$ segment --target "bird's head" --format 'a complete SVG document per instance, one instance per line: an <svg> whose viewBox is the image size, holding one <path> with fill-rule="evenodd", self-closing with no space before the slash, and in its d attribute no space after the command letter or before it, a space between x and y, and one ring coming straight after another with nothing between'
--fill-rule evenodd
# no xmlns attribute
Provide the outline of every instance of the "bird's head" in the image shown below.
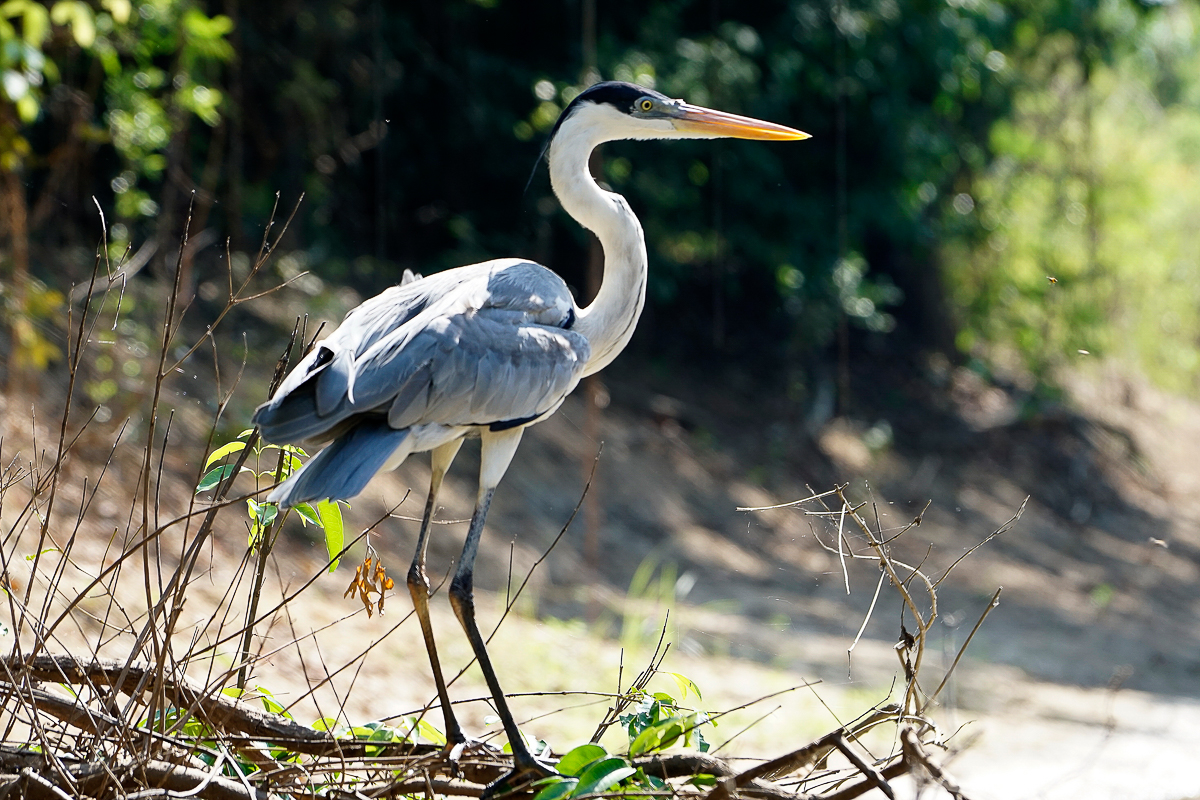
<svg viewBox="0 0 1200 800"><path fill-rule="evenodd" d="M734 138L767 140L797 140L809 138L809 134L781 125L692 105L678 99L672 99L656 91L627 82L610 81L595 84L577 96L562 113L551 135L551 144L556 139L582 137L590 147L606 141L632 139Z"/></svg>

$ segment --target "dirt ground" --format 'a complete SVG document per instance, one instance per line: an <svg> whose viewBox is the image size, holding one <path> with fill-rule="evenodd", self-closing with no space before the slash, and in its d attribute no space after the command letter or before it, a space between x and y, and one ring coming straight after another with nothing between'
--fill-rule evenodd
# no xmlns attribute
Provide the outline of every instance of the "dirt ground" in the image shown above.
<svg viewBox="0 0 1200 800"><path fill-rule="evenodd" d="M735 509L787 502L846 481L854 498L871 501L884 531L900 529L929 503L920 525L894 544L899 558L928 565L935 575L1026 506L1017 523L957 567L939 590L942 623L935 631L947 664L997 588L1003 587L1000 605L976 635L944 713L947 726L966 725L958 740L972 743L951 763L972 797L1184 798L1200 794L1194 767L1200 723L1200 476L1194 452L1200 441L1200 407L1109 371L1081 369L1068 378L1066 401L1022 412L1020 393L988 386L964 369L951 373L940 387L926 379L888 381L900 396L863 403L871 416L831 419L812 436L777 410L769 422L725 387L671 384L670 396L645 391L656 382L642 372L617 372L607 383L615 402L603 415L604 450L597 478L599 562L591 565L582 554L587 524L577 524L545 565L539 613L569 618L587 616L587 604L568 588L584 573L607 591L627 588L639 564L671 564L677 571L675 604L691 610L677 627L677 646L690 656L717 656L821 680L841 691L885 685L898 670L889 646L899 634L898 600L884 597L866 631L876 652L857 647L853 680L847 681L846 652L870 602L876 571L860 569L847 596L837 557L816 544L828 525L791 510L746 514ZM528 561L551 539L577 499L589 453L582 403L571 403L557 418L531 429L492 516L491 581L502 584L511 540ZM449 504L452 514L468 514L470 485ZM892 441L872 450L873 432L890 427ZM445 541L438 556L450 559L455 545Z"/></svg>
<svg viewBox="0 0 1200 800"><path fill-rule="evenodd" d="M887 394L856 377L859 403L843 416L816 419L779 403L759 402L736 379L671 381L636 366L605 373L612 402L600 415L598 439L604 442L591 501L542 565L493 645L501 677L510 693L614 689L622 663L625 683L658 637L666 608L671 607L669 670L687 674L705 691L704 706L716 710L812 680L822 683L743 713L721 728L720 741L758 720L726 750L756 758L777 755L886 696L900 669L892 647L901 629L898 600L883 595L848 665L847 652L871 602L878 571L863 561L845 579L838 558L820 544L833 541L829 521L795 510L737 511L796 500L841 482L885 533L897 532L921 513L921 522L894 543L895 556L936 575L1025 507L1017 523L961 563L939 588L940 620L934 639L938 679L999 586L1000 606L986 619L946 693L939 720L952 748L950 768L971 798L1135 798L1177 800L1200 795L1195 765L1200 734L1200 407L1098 367L1070 375L1066 402L1035 407L1017 391L990 386L963 369L930 371L889 377ZM264 659L258 677L283 700L352 658L368 639L385 637L377 649L331 684L336 692L303 713L322 714L320 703L341 702L362 720L415 711L432 696L432 683L401 581L384 618L369 619L340 596L351 574L343 567L301 595L267 637L282 642L328 625L321 633ZM596 449L578 393L553 419L531 428L494 502L478 570L482 619L497 619L507 583L510 589L554 540L578 501ZM428 474L425 459L416 459L393 475L376 479L348 514L352 531L366 527L413 489L398 515L418 515ZM233 521L217 541L186 605L198 630L225 592L246 543ZM592 703L542 719L566 703L560 695L518 699L516 705L533 732L550 740L586 735L605 707ZM123 463L118 459L95 505L94 542L73 554L82 574L105 558L104 544L119 518ZM319 569L323 548L295 525L277 550L274 582L295 587ZM415 537L415 521L395 518L371 536L393 575L403 576ZM462 520L470 513L476 457L467 447L445 488L440 519ZM6 399L4 461L30 442L25 398ZM436 626L450 666L467 662L467 649L440 595L434 600ZM455 559L466 525L438 527L429 558L439 574ZM183 444L168 459L168 480L182 503L199 451ZM103 430L70 468L75 476L98 475ZM490 731L486 705L464 705L464 718L475 731ZM452 692L467 699L483 695L479 674L469 670ZM7 532L15 505L0 509ZM170 400L187 405L179 388Z"/></svg>

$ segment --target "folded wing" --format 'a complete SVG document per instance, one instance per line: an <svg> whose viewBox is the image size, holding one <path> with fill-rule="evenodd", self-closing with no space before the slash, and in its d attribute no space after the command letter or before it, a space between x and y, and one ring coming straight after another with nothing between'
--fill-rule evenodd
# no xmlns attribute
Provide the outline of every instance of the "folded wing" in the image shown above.
<svg viewBox="0 0 1200 800"><path fill-rule="evenodd" d="M452 426L484 425L499 428L523 424L554 409L577 384L591 351L585 338L570 329L576 311L568 290L561 279L541 266L519 260L504 260L455 269L394 287L354 309L339 328L296 366L270 401L257 410L254 419L270 442L322 441L338 438L367 418L395 430L431 423Z"/></svg>

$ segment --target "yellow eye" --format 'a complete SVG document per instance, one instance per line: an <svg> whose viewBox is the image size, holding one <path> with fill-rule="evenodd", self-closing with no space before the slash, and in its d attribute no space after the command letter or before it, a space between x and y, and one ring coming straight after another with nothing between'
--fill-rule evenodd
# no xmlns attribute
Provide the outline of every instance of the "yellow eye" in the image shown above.
<svg viewBox="0 0 1200 800"><path fill-rule="evenodd" d="M648 98L644 98L639 104L640 109L644 112L648 112L652 110L654 105L652 100Z"/></svg>

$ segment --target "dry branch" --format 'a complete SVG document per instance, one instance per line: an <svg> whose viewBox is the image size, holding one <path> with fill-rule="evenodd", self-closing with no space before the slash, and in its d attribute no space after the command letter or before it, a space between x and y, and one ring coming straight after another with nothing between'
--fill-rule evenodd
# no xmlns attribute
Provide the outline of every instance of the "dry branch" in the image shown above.
<svg viewBox="0 0 1200 800"><path fill-rule="evenodd" d="M101 796L120 787L128 788L149 786L169 792L184 793L209 800L268 800L268 793L255 790L229 778L203 770L153 759L139 761L132 758L113 760L79 762L65 764L70 783L66 786L38 773L44 764L44 755L0 748L0 799L8 796L49 797L68 797ZM7 774L15 769L17 774Z"/></svg>
<svg viewBox="0 0 1200 800"><path fill-rule="evenodd" d="M200 718L217 730L283 746L295 752L317 755L361 756L369 747L373 751L385 746L388 752L401 751L409 755L424 755L438 751L433 745L381 745L334 739L329 733L317 730L218 693L214 694L186 676L177 678L163 677L161 690L176 708L195 708ZM25 675L32 680L90 686L107 686L132 696L147 691L158 676L153 665L96 659L84 662L69 656L46 656L24 660L13 657L0 658L0 664L14 675ZM33 698L36 705L71 724L93 730L95 717L82 706L40 691Z"/></svg>
<svg viewBox="0 0 1200 800"><path fill-rule="evenodd" d="M252 747L266 767L273 763L264 754L269 747L286 747L290 752L335 759L340 770L384 770L398 776L375 787L392 796L431 790L448 796L479 797L485 785L502 776L511 767L508 757L476 745L456 764L435 745L388 745L340 739L219 694L214 696L189 678L164 680L158 690L175 706L196 708L200 717L220 733L225 744L243 752ZM667 781L707 774L720 779L709 800L726 800L736 795L774 800L799 800L813 796L799 793L770 781L822 760L834 749L850 749L846 739L897 716L897 706L879 709L851 726L844 727L788 754L740 772L722 758L703 753L655 754L631 760L648 775ZM214 798L246 800L255 796L242 784L196 768L156 760L128 761L107 764L104 772L93 762L69 763L68 772L80 793L100 795L116 775L124 781L135 767L149 785ZM127 694L147 692L152 682L152 666L94 659L85 662L69 656L40 656L26 661L11 657L0 660L10 673L27 681L66 683L83 686L112 688ZM76 701L27 687L21 694L37 708L70 725L94 733L119 722ZM35 793L61 787L60 782L34 786L19 770L45 768L43 755L35 753L4 750L0 759L9 774L7 786L21 786ZM294 772L320 772L322 762L314 761L302 767L279 764L272 774L279 780ZM880 772L859 768L877 787L886 775L900 774L894 769ZM468 780L438 780L410 777L414 774L460 776ZM150 731L141 729L142 736L154 736Z"/></svg>
<svg viewBox="0 0 1200 800"><path fill-rule="evenodd" d="M668 780L708 774L718 778L717 786L708 796L709 800L717 800L721 797L727 797L729 791L738 791L749 796L768 798L772 800L799 800L808 796L798 794L783 787L757 777L743 778L746 773L737 774L731 765L723 759L704 753L685 753L669 755L658 754L632 760L635 767L641 767L647 775Z"/></svg>

